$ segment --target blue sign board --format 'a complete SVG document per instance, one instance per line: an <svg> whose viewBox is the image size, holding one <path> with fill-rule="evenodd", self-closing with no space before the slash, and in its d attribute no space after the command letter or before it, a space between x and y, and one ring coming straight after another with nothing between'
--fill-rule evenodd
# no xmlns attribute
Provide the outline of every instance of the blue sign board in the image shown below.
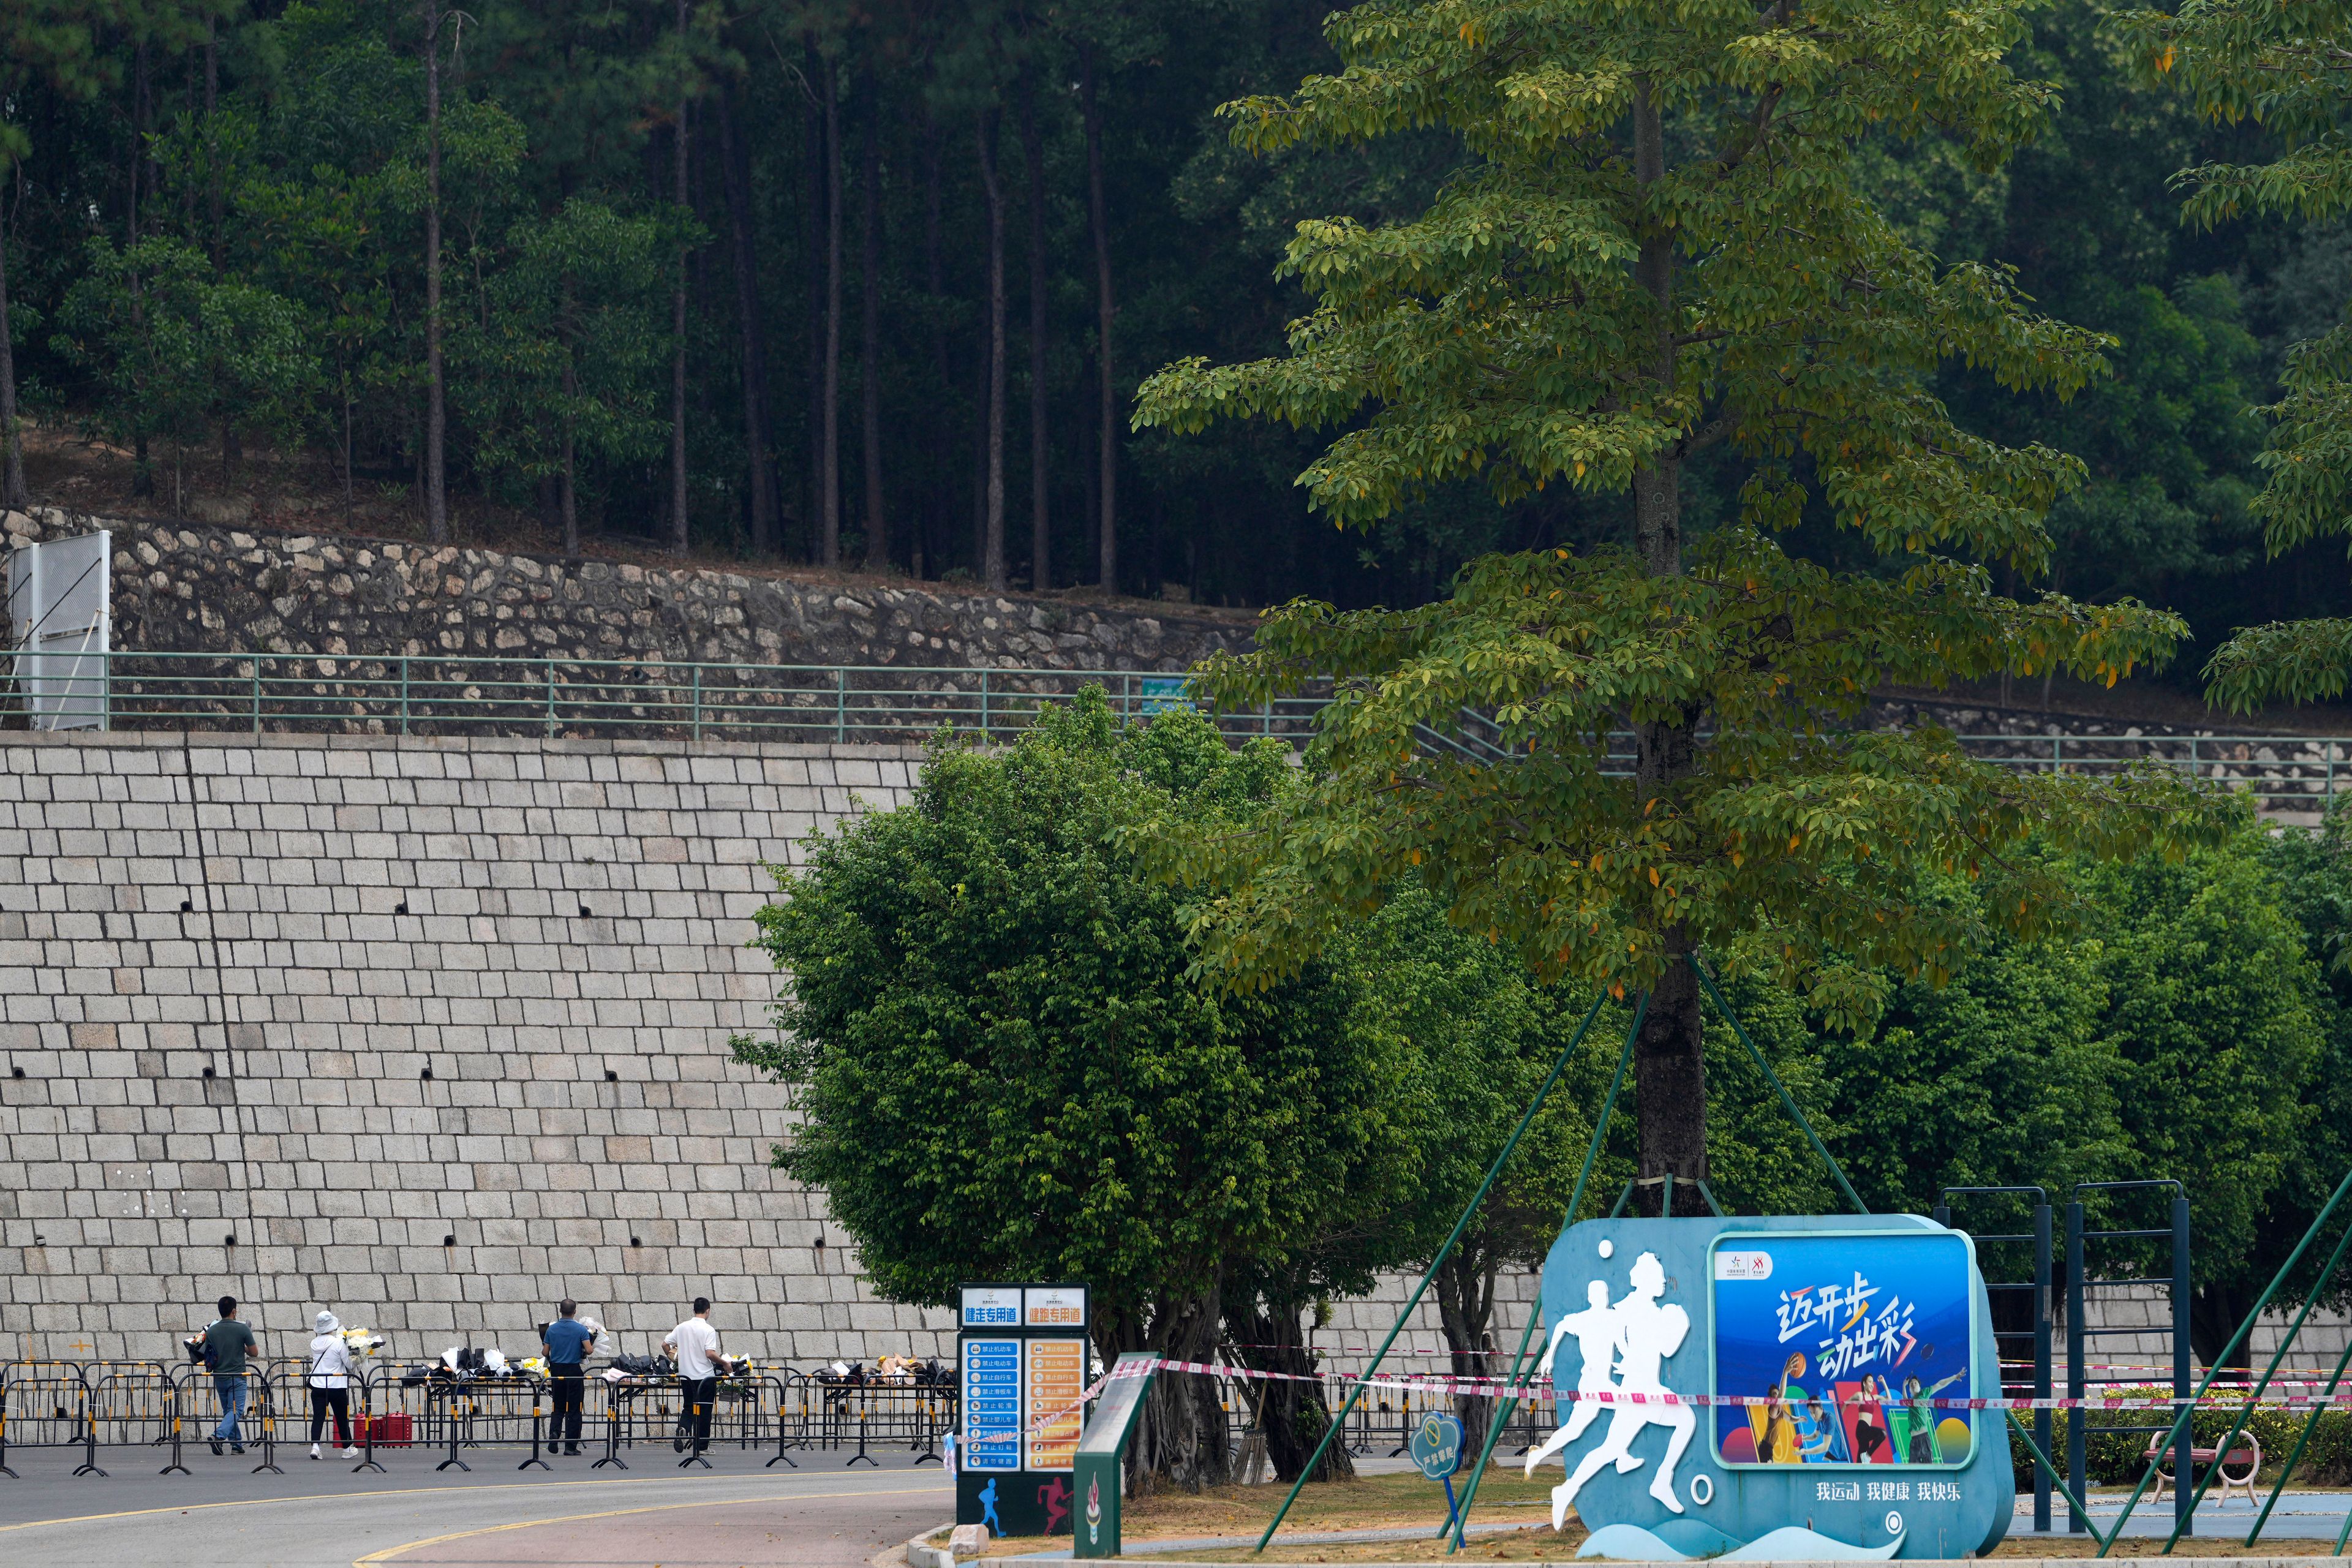
<svg viewBox="0 0 2352 1568"><path fill-rule="evenodd" d="M1570 1226L1549 1251L1541 1303L1549 1333L1544 1365L1558 1393L1559 1429L1529 1454L1528 1468L1557 1455L1567 1477L1552 1492L1556 1526L1572 1505L1593 1533L1587 1553L1658 1561L1717 1556L1857 1560L1986 1555L2003 1539L2014 1507L2015 1478L1995 1415L1967 1408L1970 1397L2000 1390L1988 1298L1969 1237L1911 1215L1596 1220Z"/></svg>
<svg viewBox="0 0 2352 1568"><path fill-rule="evenodd" d="M1459 1471L1462 1461L1463 1430L1459 1419L1452 1414L1426 1413L1409 1438L1409 1452L1413 1463L1428 1479L1445 1480Z"/></svg>
<svg viewBox="0 0 2352 1568"><path fill-rule="evenodd" d="M964 1436L957 1458L961 1471L1019 1471L1022 1459L1022 1340L966 1338L961 1344L962 1405Z"/></svg>
<svg viewBox="0 0 2352 1568"><path fill-rule="evenodd" d="M1709 1386L1717 1391L1766 1395L1768 1405L1715 1407L1713 1424L1717 1457L1727 1465L1798 1464L1887 1468L1961 1468L1973 1453L1972 1413L1933 1403L1969 1398L1973 1391L1969 1242L1963 1234L1907 1231L1877 1235L1722 1236L1712 1246L1713 1363Z"/></svg>

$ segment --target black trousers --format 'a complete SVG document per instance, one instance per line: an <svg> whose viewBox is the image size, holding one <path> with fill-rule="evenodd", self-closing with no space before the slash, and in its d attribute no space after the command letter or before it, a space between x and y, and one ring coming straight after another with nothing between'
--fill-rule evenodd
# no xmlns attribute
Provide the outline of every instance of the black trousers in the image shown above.
<svg viewBox="0 0 2352 1568"><path fill-rule="evenodd" d="M310 1439L314 1447L320 1441L330 1410L331 1409L339 1447L352 1447L348 1415L349 1406L349 1390L344 1388L322 1388L314 1386L310 1389L311 1410Z"/></svg>
<svg viewBox="0 0 2352 1568"><path fill-rule="evenodd" d="M693 1452L699 1454L709 1447L717 1377L700 1379L681 1379L683 1403L680 1412L678 1430L680 1437L686 1436L690 1428L693 1440Z"/></svg>
<svg viewBox="0 0 2352 1568"><path fill-rule="evenodd" d="M581 1363L554 1363L551 1367L551 1408L547 1427L547 1442L551 1448L562 1441L576 1451L581 1437L584 1381Z"/></svg>

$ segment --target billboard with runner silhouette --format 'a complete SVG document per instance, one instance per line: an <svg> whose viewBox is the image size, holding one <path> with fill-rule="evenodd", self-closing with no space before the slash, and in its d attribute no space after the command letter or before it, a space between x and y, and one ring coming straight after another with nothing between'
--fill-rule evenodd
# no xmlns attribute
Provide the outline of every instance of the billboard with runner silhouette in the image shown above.
<svg viewBox="0 0 2352 1568"><path fill-rule="evenodd" d="M1568 1226L1547 1256L1542 1286L1543 1348L1535 1376L1551 1390L1558 1426L1525 1455L1526 1470L1559 1465L1550 1519L1561 1527L1572 1509L1592 1535L1580 1551L1609 1559L1665 1561L1740 1555L1756 1560L1853 1561L1985 1555L2000 1542L2012 1516L2017 1484L1997 1414L1969 1409L1966 1402L2000 1394L1989 1297L1968 1237L1912 1215L1607 1218Z"/></svg>

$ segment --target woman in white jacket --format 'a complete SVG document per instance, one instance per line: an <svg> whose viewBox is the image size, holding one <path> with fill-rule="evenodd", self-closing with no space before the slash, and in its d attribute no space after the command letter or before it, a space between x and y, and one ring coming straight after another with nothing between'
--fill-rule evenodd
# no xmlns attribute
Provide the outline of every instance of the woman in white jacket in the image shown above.
<svg viewBox="0 0 2352 1568"><path fill-rule="evenodd" d="M330 1409L333 1414L337 1441L341 1445L343 1457L354 1457L359 1450L352 1445L349 1419L349 1385L353 1365L336 1315L324 1310L317 1315L314 1325L317 1334L310 1345L310 1366L308 1377L311 1405L310 1458L320 1459L320 1441Z"/></svg>

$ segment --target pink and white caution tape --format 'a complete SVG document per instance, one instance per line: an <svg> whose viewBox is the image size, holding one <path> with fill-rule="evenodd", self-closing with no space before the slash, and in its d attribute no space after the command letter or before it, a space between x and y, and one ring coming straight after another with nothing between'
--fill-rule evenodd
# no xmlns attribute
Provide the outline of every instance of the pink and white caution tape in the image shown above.
<svg viewBox="0 0 2352 1568"><path fill-rule="evenodd" d="M1108 1375L1097 1379L1079 1394L1076 1400L1038 1418L1028 1427L1015 1430L967 1435L962 1440L966 1444L993 1443L1022 1439L1037 1435L1063 1417L1082 1409L1086 1404L1097 1396L1109 1379Z"/></svg>
<svg viewBox="0 0 2352 1568"><path fill-rule="evenodd" d="M1255 1381L1358 1384L1377 1390L1454 1395L1474 1394L1570 1403L1579 1401L1640 1406L1758 1408L1784 1403L1769 1395L1647 1394L1639 1392L1558 1390L1549 1384L1424 1373L1365 1378L1358 1375L1283 1373L1228 1364L1158 1358L1149 1361L1122 1360L1104 1380L1166 1371ZM2151 1409L2196 1405L2199 1400L2162 1393L2042 1398L1991 1396L1924 1400L1932 1408L1961 1410ZM2352 1386L2327 1394L2265 1394L2259 1403L2288 1408L2352 1407ZM2242 1404L2242 1387L2204 1400L2209 1408ZM1889 1396L1874 1403L1914 1406L1923 1402Z"/></svg>

